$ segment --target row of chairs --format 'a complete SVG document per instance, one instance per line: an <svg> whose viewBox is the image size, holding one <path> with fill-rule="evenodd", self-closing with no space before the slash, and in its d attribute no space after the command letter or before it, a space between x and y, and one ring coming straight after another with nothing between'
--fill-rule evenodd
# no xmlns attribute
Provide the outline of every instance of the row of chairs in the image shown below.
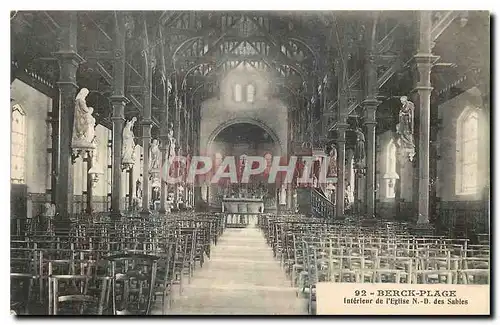
<svg viewBox="0 0 500 325"><path fill-rule="evenodd" d="M490 274L489 244L470 244L468 239L447 238L440 236L411 234L406 225L382 221L364 225L360 222L330 221L295 215L286 216L262 216L259 224L266 237L268 243L290 279L292 285L297 287L297 294L308 293L311 309L315 300L315 288L317 282L350 282L428 284L436 283L457 284L489 284Z"/></svg>
<svg viewBox="0 0 500 325"><path fill-rule="evenodd" d="M224 231L224 221L221 216L196 213L185 213L162 217L141 218L135 217L112 221L92 218L71 223L65 231L47 233L26 231L23 235L11 237L11 308L18 314L88 314L95 315L110 314L114 315L127 314L149 314L156 302L161 303L163 314L171 303L173 286L178 286L181 295L185 280L190 282L195 268L203 266L205 259L210 257L210 249Z"/></svg>

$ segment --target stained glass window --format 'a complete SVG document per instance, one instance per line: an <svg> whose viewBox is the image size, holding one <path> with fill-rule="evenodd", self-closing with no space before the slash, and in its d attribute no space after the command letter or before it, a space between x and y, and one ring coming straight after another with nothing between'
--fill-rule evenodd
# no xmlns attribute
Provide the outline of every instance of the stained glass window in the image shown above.
<svg viewBox="0 0 500 325"><path fill-rule="evenodd" d="M240 84L236 84L234 88L234 100L237 102L241 102L242 100L242 86Z"/></svg>
<svg viewBox="0 0 500 325"><path fill-rule="evenodd" d="M396 146L393 141L390 141L387 147L386 158L386 173L390 178L386 178L386 198L395 198L395 179L397 179L396 163L397 155Z"/></svg>
<svg viewBox="0 0 500 325"><path fill-rule="evenodd" d="M478 110L466 109L458 119L457 128L457 182L457 194L473 194L477 192L478 186L477 182L478 176L478 156L479 134L479 117Z"/></svg>
<svg viewBox="0 0 500 325"><path fill-rule="evenodd" d="M26 184L26 172L25 168L26 162L26 115L21 106L15 104L12 108L11 133L11 182L18 184Z"/></svg>
<svg viewBox="0 0 500 325"><path fill-rule="evenodd" d="M247 102L251 102L250 103L254 102L255 92L255 88L253 84L249 84L248 86L247 84L247 94L246 96Z"/></svg>

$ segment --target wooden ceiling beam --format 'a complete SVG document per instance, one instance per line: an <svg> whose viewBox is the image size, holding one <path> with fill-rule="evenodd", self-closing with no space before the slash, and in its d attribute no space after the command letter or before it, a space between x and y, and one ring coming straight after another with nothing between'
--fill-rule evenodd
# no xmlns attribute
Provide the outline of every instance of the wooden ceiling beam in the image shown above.
<svg viewBox="0 0 500 325"><path fill-rule="evenodd" d="M447 11L440 19L432 28L431 33L431 40L433 41L437 40L442 33L446 30L455 19L459 17L460 13L459 11Z"/></svg>

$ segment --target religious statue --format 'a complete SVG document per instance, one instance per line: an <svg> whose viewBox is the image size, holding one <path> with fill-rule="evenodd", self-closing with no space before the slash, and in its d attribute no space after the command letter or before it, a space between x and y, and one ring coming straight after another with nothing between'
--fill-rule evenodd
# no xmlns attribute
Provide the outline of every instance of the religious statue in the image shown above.
<svg viewBox="0 0 500 325"><path fill-rule="evenodd" d="M337 151L335 146L332 146L330 151L329 154L329 160L327 173L327 177L336 177L337 175Z"/></svg>
<svg viewBox="0 0 500 325"><path fill-rule="evenodd" d="M405 95L400 98L402 105L399 114L399 122L396 126L396 131L399 137L397 142L399 146L404 152L408 154L408 158L412 161L415 154L414 133L414 105Z"/></svg>
<svg viewBox="0 0 500 325"><path fill-rule="evenodd" d="M122 137L122 165L130 164L134 164L135 160L135 143L133 129L134 123L138 120L134 117L127 122L123 130Z"/></svg>
<svg viewBox="0 0 500 325"><path fill-rule="evenodd" d="M173 125L170 125L170 126L167 137L168 141L167 159L168 160L170 164L176 155L176 148L177 142L173 135L174 133L173 129Z"/></svg>
<svg viewBox="0 0 500 325"><path fill-rule="evenodd" d="M137 179L136 184L136 198L142 198L142 183L140 179Z"/></svg>
<svg viewBox="0 0 500 325"><path fill-rule="evenodd" d="M344 207L348 208L351 207L354 202L354 193L353 189L349 183L346 184L345 192L346 202L346 206Z"/></svg>
<svg viewBox="0 0 500 325"><path fill-rule="evenodd" d="M363 132L359 127L355 130L357 138L355 149L355 160L358 165L362 165L364 161L365 157L365 136Z"/></svg>
<svg viewBox="0 0 500 325"><path fill-rule="evenodd" d="M266 164L266 166L264 172L267 176L268 175L271 169L273 158L272 154L270 152L266 152L268 153L265 153L264 157Z"/></svg>
<svg viewBox="0 0 500 325"><path fill-rule="evenodd" d="M285 206L287 202L286 197L286 189L284 184L282 184L279 190L279 205L284 206Z"/></svg>
<svg viewBox="0 0 500 325"><path fill-rule="evenodd" d="M88 107L86 103L86 98L90 91L86 88L82 88L76 97L75 102L74 122L73 129L73 146L77 146L93 147L92 142L95 136L95 119L92 115L94 110L92 107Z"/></svg>
<svg viewBox="0 0 500 325"><path fill-rule="evenodd" d="M159 147L159 143L157 139L153 139L151 144L150 151L150 158L149 165L150 171L154 170L158 170L160 167L160 161L161 153Z"/></svg>
<svg viewBox="0 0 500 325"><path fill-rule="evenodd" d="M247 156L244 152L244 154L240 155L239 160L239 175L242 175L244 170L245 170L247 161Z"/></svg>

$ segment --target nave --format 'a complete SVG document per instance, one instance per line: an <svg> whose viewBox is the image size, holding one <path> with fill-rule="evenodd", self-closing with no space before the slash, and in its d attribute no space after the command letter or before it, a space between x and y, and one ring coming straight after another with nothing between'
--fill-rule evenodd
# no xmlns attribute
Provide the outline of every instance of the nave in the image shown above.
<svg viewBox="0 0 500 325"><path fill-rule="evenodd" d="M460 288L477 283L488 289L490 274L490 26L489 11L426 10L422 11L87 11L11 11L10 268L12 314L26 315L318 314L322 300L318 283L361 283L442 284Z"/></svg>
<svg viewBox="0 0 500 325"><path fill-rule="evenodd" d="M225 315L243 315L247 314L260 315L292 315L307 314L306 300L296 297L294 290L280 268L279 261L273 258L273 251L266 243L263 233L258 228L250 227L248 228L228 228L221 237L217 246L213 249L211 258L201 270L195 272L192 283L186 285L182 294L173 304L168 314L183 315L202 314Z"/></svg>
<svg viewBox="0 0 500 325"><path fill-rule="evenodd" d="M490 284L489 246L488 236L473 244L467 239L414 233L403 223L350 219L334 222L297 215L241 215L239 228L226 228L227 214L184 213L170 216L151 218L130 217L114 222L96 216L73 222L65 232L49 233L27 233L11 241L11 311L23 315L59 315L63 314L108 315L244 315L315 314L316 298L315 289L318 282L437 284Z"/></svg>

